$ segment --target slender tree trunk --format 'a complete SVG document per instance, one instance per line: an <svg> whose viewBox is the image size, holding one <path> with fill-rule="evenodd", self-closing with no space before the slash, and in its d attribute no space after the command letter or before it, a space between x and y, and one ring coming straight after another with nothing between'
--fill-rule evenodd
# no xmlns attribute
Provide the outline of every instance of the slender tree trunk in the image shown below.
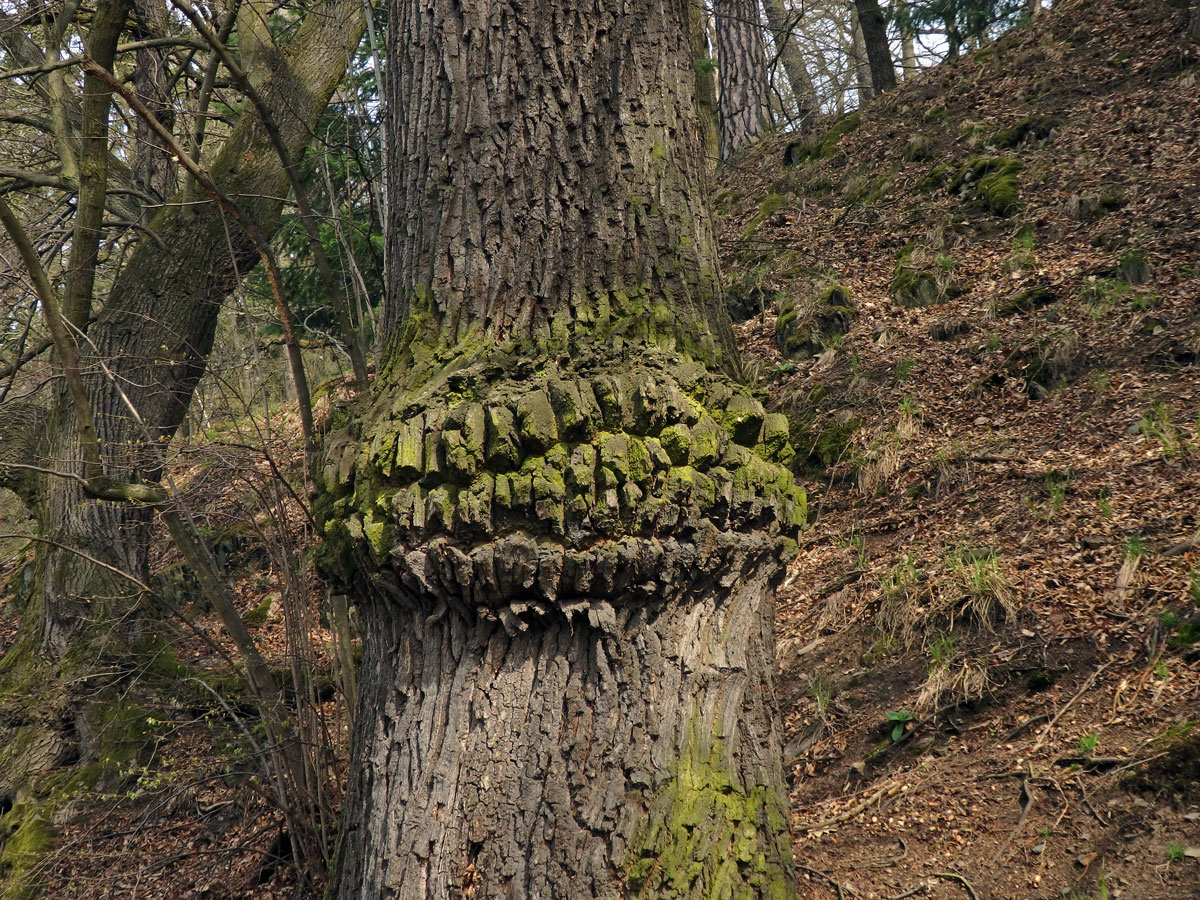
<svg viewBox="0 0 1200 900"><path fill-rule="evenodd" d="M718 48L720 123L720 159L725 160L735 153L769 133L772 128L768 77L758 0L714 0L713 4Z"/></svg>
<svg viewBox="0 0 1200 900"><path fill-rule="evenodd" d="M960 54L963 42L962 32L959 26L959 19L954 6L948 6L944 23L947 43L947 54L946 59L956 59Z"/></svg>
<svg viewBox="0 0 1200 900"><path fill-rule="evenodd" d="M176 185L176 168L158 135L140 117L136 121L136 153L133 166L134 173L142 189L159 198L168 198L174 193ZM170 81L167 70L170 48L144 48L136 51L136 63L133 71L134 89L159 120L169 129L174 130L175 112L169 97ZM166 37L169 20L167 0L135 0L136 17L146 38Z"/></svg>
<svg viewBox="0 0 1200 900"><path fill-rule="evenodd" d="M385 351L369 408L328 443L318 510L326 536L325 566L356 597L364 643L353 759L333 895L346 900L793 896L773 692L772 592L805 500L786 469L786 421L768 415L728 379L738 365L719 291L696 129L687 2L557 2L526 15L487 0L393 0L389 17L390 265L382 328Z"/></svg>
<svg viewBox="0 0 1200 900"><path fill-rule="evenodd" d="M693 64L695 72L695 95L703 156L709 169L714 166L719 154L719 112L715 74L715 61L709 39L709 17L707 11L700 4L693 4L690 8L690 28Z"/></svg>
<svg viewBox="0 0 1200 900"><path fill-rule="evenodd" d="M780 62L788 79L797 108L797 116L802 126L813 118L819 109L814 85L803 58L797 46L792 30L795 25L795 17L790 15L782 0L764 0L763 5L772 34Z"/></svg>
<svg viewBox="0 0 1200 900"><path fill-rule="evenodd" d="M900 29L902 53L902 80L907 81L918 73L919 65L916 52L914 35L911 27L905 26Z"/></svg>
<svg viewBox="0 0 1200 900"><path fill-rule="evenodd" d="M889 46L885 20L877 0L854 0L863 43L868 60L873 91L875 95L896 89L896 80L894 67Z"/></svg>
<svg viewBox="0 0 1200 900"><path fill-rule="evenodd" d="M1192 16L1189 32L1191 39L1200 44L1200 2L1198 2Z"/></svg>
<svg viewBox="0 0 1200 900"><path fill-rule="evenodd" d="M851 51L855 85L857 89L859 107L865 105L873 96L870 70L861 23L856 5L850 9L852 34Z"/></svg>

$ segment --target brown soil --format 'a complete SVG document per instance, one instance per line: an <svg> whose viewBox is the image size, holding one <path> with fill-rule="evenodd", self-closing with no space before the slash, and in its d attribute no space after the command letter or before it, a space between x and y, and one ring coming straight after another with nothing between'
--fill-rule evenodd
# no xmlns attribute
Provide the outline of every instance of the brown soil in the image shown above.
<svg viewBox="0 0 1200 900"><path fill-rule="evenodd" d="M1189 898L1200 896L1200 789L1196 782L1200 701L1200 508L1197 370L1200 341L1200 120L1195 116L1200 53L1182 40L1183 12L1156 0L1122 3L1071 2L973 56L938 68L867 108L830 156L784 166L794 135L761 146L728 170L716 202L727 210L722 244L734 289L766 309L740 327L752 366L769 381L772 398L793 416L796 446L808 451L814 519L780 596L778 650L797 856L808 897ZM776 349L774 310L813 301L833 281L848 287L859 314L842 338L828 336L814 358L787 359ZM953 175L974 155L1019 159L1019 207L1002 217L977 202L970 186L948 190L929 177L941 165ZM911 242L958 291L925 308L902 308L891 291L898 257ZM1031 118L1042 128L1009 146L1004 130ZM1020 308L1010 302L1032 287L1045 292ZM1079 204L1097 196L1105 201L1090 213Z"/></svg>

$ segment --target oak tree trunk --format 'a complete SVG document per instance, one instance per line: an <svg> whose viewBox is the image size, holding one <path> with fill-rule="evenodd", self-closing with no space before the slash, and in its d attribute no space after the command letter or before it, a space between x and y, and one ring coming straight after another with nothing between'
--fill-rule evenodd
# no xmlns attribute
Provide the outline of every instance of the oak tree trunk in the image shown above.
<svg viewBox="0 0 1200 900"><path fill-rule="evenodd" d="M717 39L720 124L720 159L724 160L772 131L767 64L760 21L758 0L714 0L713 5Z"/></svg>
<svg viewBox="0 0 1200 900"><path fill-rule="evenodd" d="M911 25L902 24L900 28L902 55L902 80L907 81L915 76L919 70L919 63L917 58L914 33Z"/></svg>
<svg viewBox="0 0 1200 900"><path fill-rule="evenodd" d="M856 5L850 10L851 24L851 53L855 85L860 108L870 100L874 94L861 24Z"/></svg>
<svg viewBox="0 0 1200 900"><path fill-rule="evenodd" d="M695 119L688 2L555 2L522 7L485 0L392 0L389 22L390 247L383 358L369 405L327 444L318 511L326 537L324 566L356 596L364 646L353 757L333 894L342 900L476 898L791 897L790 853L773 690L773 598L781 561L804 514L804 496L782 463L791 455L785 419L764 410L729 379L737 360L719 292Z"/></svg>

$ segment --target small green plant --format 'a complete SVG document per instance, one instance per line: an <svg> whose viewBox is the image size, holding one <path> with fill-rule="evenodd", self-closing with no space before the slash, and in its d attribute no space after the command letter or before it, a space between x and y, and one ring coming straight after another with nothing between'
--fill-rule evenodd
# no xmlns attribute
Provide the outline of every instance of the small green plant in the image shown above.
<svg viewBox="0 0 1200 900"><path fill-rule="evenodd" d="M1016 596L1012 586L1001 571L999 557L991 548L974 548L963 546L954 550L948 557L948 567L967 591L963 612L977 622L989 628L996 619L1007 620L1016 614Z"/></svg>
<svg viewBox="0 0 1200 900"><path fill-rule="evenodd" d="M1000 347L1000 334L996 332L990 332L985 345L988 352L994 352Z"/></svg>
<svg viewBox="0 0 1200 900"><path fill-rule="evenodd" d="M1032 251L1035 245L1035 236L1033 228L1027 225L1021 227L1014 236L1013 245L1013 250Z"/></svg>
<svg viewBox="0 0 1200 900"><path fill-rule="evenodd" d="M1089 376L1088 383L1092 390L1098 393L1106 393L1110 383L1110 374L1104 370L1096 370Z"/></svg>
<svg viewBox="0 0 1200 900"><path fill-rule="evenodd" d="M1101 513L1106 518L1112 518L1112 511L1109 492L1107 488L1101 488L1097 499L1097 503Z"/></svg>
<svg viewBox="0 0 1200 900"><path fill-rule="evenodd" d="M868 565L870 560L865 536L852 528L848 534L835 537L834 542L839 545L855 551L856 559L856 567L861 570L865 569Z"/></svg>
<svg viewBox="0 0 1200 900"><path fill-rule="evenodd" d="M901 362L896 366L895 374L894 378L897 383L904 383L909 377L916 365L917 361L909 359Z"/></svg>
<svg viewBox="0 0 1200 900"><path fill-rule="evenodd" d="M891 735L891 739L894 743L900 741L910 729L910 725L917 720L911 711L904 709L898 710L890 710L886 712L887 721L892 724Z"/></svg>
<svg viewBox="0 0 1200 900"><path fill-rule="evenodd" d="M1200 606L1200 567L1194 567L1189 573L1189 593L1194 603Z"/></svg>
<svg viewBox="0 0 1200 900"><path fill-rule="evenodd" d="M1185 455L1189 447L1188 442L1173 423L1170 409L1161 401L1155 401L1139 421L1138 426L1141 433L1161 444L1163 449L1163 455L1168 458Z"/></svg>
<svg viewBox="0 0 1200 900"><path fill-rule="evenodd" d="M1070 481L1070 474L1051 471L1045 477L1045 485L1051 512L1051 515L1059 510L1065 504L1067 488Z"/></svg>
<svg viewBox="0 0 1200 900"><path fill-rule="evenodd" d="M1129 300L1129 305L1132 310L1139 312L1144 312L1157 307L1160 301L1157 295L1153 293L1142 294L1138 293L1131 296Z"/></svg>
<svg viewBox="0 0 1200 900"><path fill-rule="evenodd" d="M1101 321L1120 302L1128 297L1131 291L1131 285L1123 279L1097 278L1092 277L1088 282L1078 293L1079 298L1087 305L1089 314L1095 321Z"/></svg>
<svg viewBox="0 0 1200 900"><path fill-rule="evenodd" d="M1080 739L1078 743L1079 749L1084 756L1090 756L1097 748L1099 744L1099 737L1095 732L1091 732Z"/></svg>
<svg viewBox="0 0 1200 900"><path fill-rule="evenodd" d="M1126 537L1123 546L1123 551L1125 559L1136 559L1146 555L1150 548L1150 543L1143 535L1135 533Z"/></svg>
<svg viewBox="0 0 1200 900"><path fill-rule="evenodd" d="M880 626L889 640L907 643L915 628L921 621L925 611L921 601L925 590L925 575L918 566L919 559L912 554L906 554L896 560L890 568L878 581L882 599L878 615Z"/></svg>
<svg viewBox="0 0 1200 900"><path fill-rule="evenodd" d="M1176 840L1171 840L1167 846L1167 853L1169 861L1178 861L1183 859L1185 855L1185 848L1183 844Z"/></svg>
<svg viewBox="0 0 1200 900"><path fill-rule="evenodd" d="M809 688L816 702L817 710L817 717L823 720L827 718L828 707L832 700L833 696L832 687L819 677L809 679Z"/></svg>
<svg viewBox="0 0 1200 900"><path fill-rule="evenodd" d="M950 256L944 253L937 253L935 257L935 265L942 270L950 270L955 268L958 264L956 260Z"/></svg>
<svg viewBox="0 0 1200 900"><path fill-rule="evenodd" d="M953 640L950 636L942 634L935 638L929 649L933 662L933 669L947 668L954 655L954 645Z"/></svg>
<svg viewBox="0 0 1200 900"><path fill-rule="evenodd" d="M1042 841L1045 842L1053 835L1053 829L1049 826L1041 826L1038 830L1038 834Z"/></svg>
<svg viewBox="0 0 1200 900"><path fill-rule="evenodd" d="M1049 522L1053 517L1065 504L1068 487L1071 479L1070 473L1052 471L1046 474L1044 481L1045 499L1044 503L1037 503L1031 495L1026 495L1024 499L1027 507L1036 518L1044 522Z"/></svg>
<svg viewBox="0 0 1200 900"><path fill-rule="evenodd" d="M1165 662L1161 658L1156 661L1154 669L1155 676L1161 680L1165 680L1170 677L1170 672Z"/></svg>

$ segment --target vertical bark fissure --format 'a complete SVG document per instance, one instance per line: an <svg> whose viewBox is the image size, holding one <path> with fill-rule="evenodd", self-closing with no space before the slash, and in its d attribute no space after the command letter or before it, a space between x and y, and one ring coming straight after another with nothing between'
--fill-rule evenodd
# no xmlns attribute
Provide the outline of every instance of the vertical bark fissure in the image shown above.
<svg viewBox="0 0 1200 900"><path fill-rule="evenodd" d="M690 8L690 27L693 64L695 71L695 93L699 127L704 156L713 166L719 157L719 112L715 74L715 61L709 39L709 18L707 10L701 4L693 4Z"/></svg>

